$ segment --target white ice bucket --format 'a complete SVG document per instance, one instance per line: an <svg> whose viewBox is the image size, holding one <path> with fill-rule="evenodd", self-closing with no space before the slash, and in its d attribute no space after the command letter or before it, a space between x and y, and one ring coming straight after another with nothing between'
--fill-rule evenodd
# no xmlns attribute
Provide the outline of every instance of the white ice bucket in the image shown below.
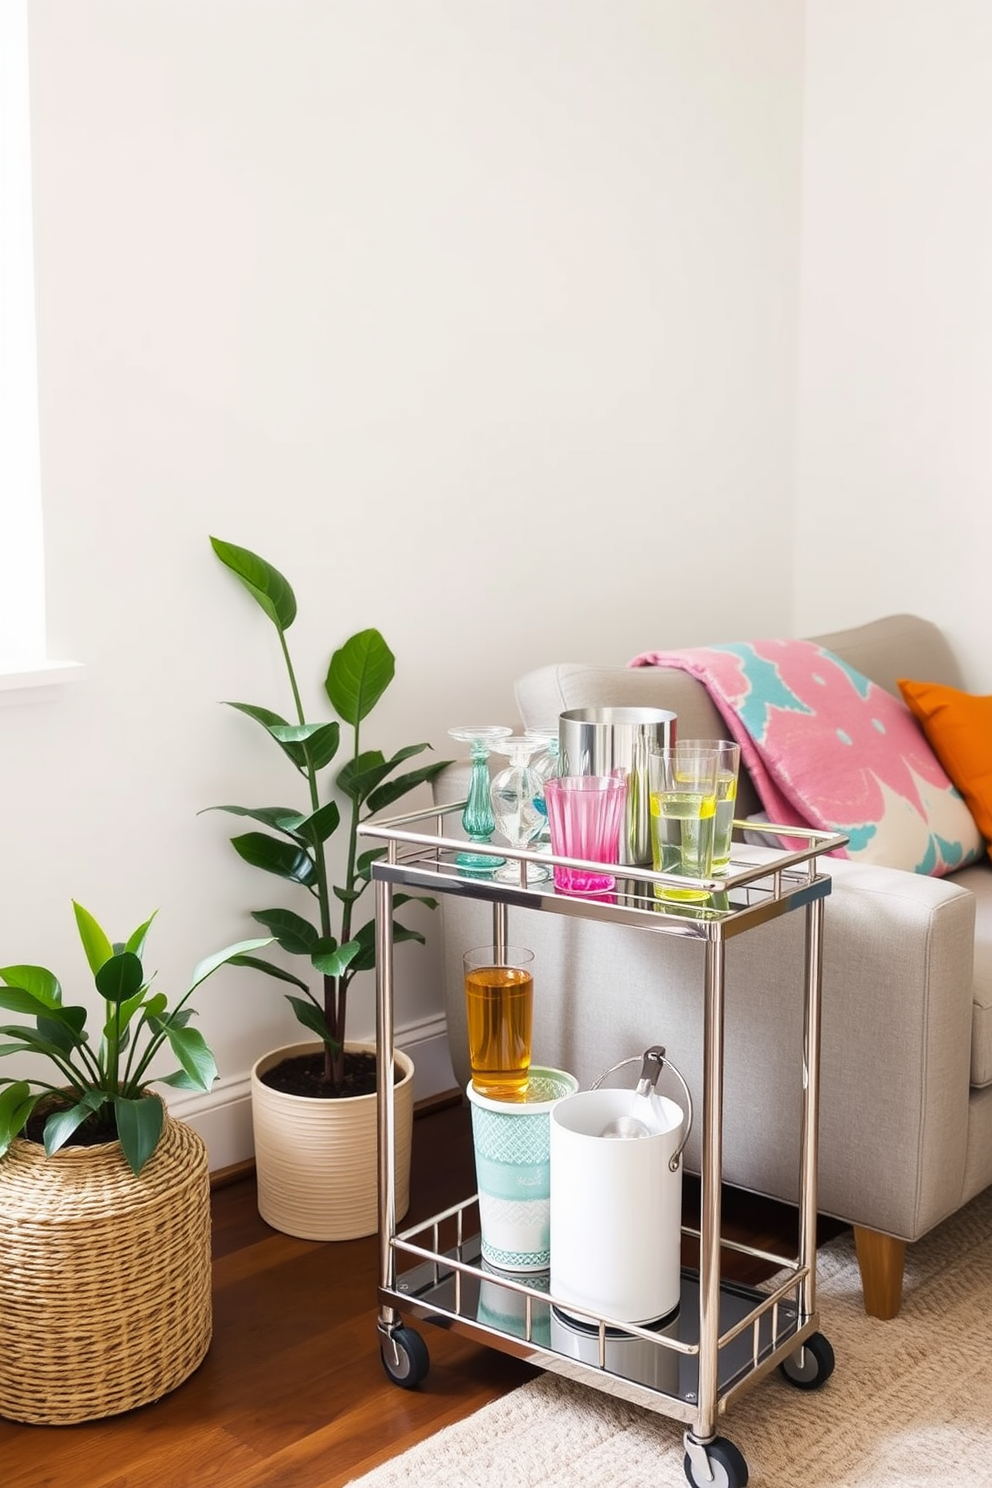
<svg viewBox="0 0 992 1488"><path fill-rule="evenodd" d="M551 1292L557 1301L621 1323L653 1324L679 1309L681 1287L681 1240L682 1154L691 1121L691 1102L687 1113L669 1097L610 1088L579 1092L557 1102L550 1114L550 1196ZM612 1139L601 1134L610 1123L630 1115L643 1121L650 1133L636 1138Z"/></svg>

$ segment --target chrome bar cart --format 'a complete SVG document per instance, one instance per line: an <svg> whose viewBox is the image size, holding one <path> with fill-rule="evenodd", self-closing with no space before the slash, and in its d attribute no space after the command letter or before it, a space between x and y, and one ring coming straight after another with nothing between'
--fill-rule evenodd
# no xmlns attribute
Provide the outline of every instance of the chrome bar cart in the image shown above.
<svg viewBox="0 0 992 1488"><path fill-rule="evenodd" d="M743 1389L776 1367L798 1388L813 1389L825 1383L835 1365L831 1345L819 1331L816 1303L817 1140L821 967L824 903L832 885L820 859L846 843L846 837L776 826L762 828L771 846L754 850L735 841L729 873L719 879L687 881L642 868L617 867L500 846L488 851L519 864L519 884L457 866L463 839L444 835L445 820L458 821L463 801L360 827L382 853L372 869L376 902L379 1180L379 1328L383 1366L396 1384L412 1389L428 1374L429 1353L421 1333L403 1322L403 1313L424 1319L534 1364L684 1423L685 1471L689 1484L745 1488L749 1470L740 1449L717 1431L718 1419ZM544 1277L517 1277L487 1268L481 1257L477 1200L474 1195L419 1224L397 1232L394 1199L395 1136L392 1082L394 1054L394 982L391 935L393 893L398 888L475 897L492 905L494 944L507 943L507 914L515 907L616 922L700 943L703 965L700 1229L682 1229L698 1242L699 1268L683 1268L679 1314L668 1326L652 1329L589 1314L555 1300ZM725 943L793 911L804 914L802 1090L797 1255L782 1256L730 1241L721 1236ZM527 864L533 862L612 871L617 885L610 895L582 898L556 892L552 881L527 883ZM759 1290L721 1278L721 1251L728 1247L777 1266L774 1280ZM689 883L707 895L695 904L673 903L655 890Z"/></svg>

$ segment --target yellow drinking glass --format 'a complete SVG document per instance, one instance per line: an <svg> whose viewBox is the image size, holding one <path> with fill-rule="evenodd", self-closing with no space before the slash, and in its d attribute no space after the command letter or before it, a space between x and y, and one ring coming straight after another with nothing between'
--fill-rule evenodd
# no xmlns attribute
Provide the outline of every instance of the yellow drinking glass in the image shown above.
<svg viewBox="0 0 992 1488"><path fill-rule="evenodd" d="M655 871L696 879L706 879L712 877L714 837L717 808L717 750L695 746L692 740L669 748L652 751L649 757L650 811L653 867ZM683 901L697 901L708 897L707 891L696 887L658 884L654 887L657 897Z"/></svg>

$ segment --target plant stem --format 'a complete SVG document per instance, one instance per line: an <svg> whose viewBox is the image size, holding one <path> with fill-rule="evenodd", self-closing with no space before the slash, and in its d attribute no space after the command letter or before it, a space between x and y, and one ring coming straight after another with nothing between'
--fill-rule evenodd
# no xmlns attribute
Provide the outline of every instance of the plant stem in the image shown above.
<svg viewBox="0 0 992 1488"><path fill-rule="evenodd" d="M323 975L323 1008L326 1025L338 1043L338 1053L334 1055L325 1043L324 1049L325 1077L337 1088L343 1080L344 1054L337 978L327 975ZM314 844L312 854L317 880L317 892L321 936L326 942L334 939L325 853L320 844ZM279 626L278 633L300 727L305 725L306 719L291 657L283 628ZM315 813L320 805L317 772L314 766L308 742L303 743L305 765L302 770L308 785L311 813ZM345 927L349 906L345 904L340 942L344 943L347 938Z"/></svg>

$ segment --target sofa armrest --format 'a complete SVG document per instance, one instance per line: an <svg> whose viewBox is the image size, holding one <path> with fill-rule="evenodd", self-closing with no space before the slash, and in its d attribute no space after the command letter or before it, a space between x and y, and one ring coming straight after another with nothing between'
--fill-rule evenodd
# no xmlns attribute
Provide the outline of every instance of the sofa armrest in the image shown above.
<svg viewBox="0 0 992 1488"><path fill-rule="evenodd" d="M833 890L825 914L820 1187L823 1208L855 1222L913 1241L962 1203L967 1145L976 902L972 893L948 881L877 866L841 861L832 864Z"/></svg>

